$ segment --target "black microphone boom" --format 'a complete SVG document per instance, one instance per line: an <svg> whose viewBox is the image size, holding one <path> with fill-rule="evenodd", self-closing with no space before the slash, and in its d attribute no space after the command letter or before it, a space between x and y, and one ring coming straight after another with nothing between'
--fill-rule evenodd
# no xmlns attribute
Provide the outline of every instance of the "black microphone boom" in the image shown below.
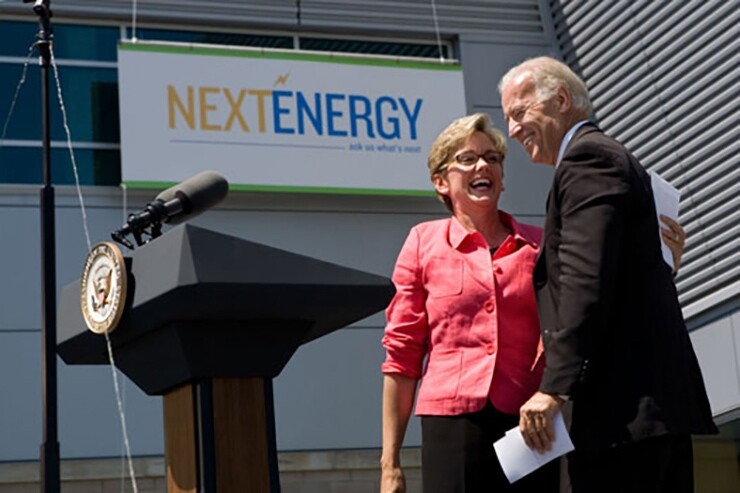
<svg viewBox="0 0 740 493"><path fill-rule="evenodd" d="M111 233L111 238L133 250L133 244L125 237L132 233L139 247L150 240L144 241L141 235L148 234L153 239L161 235L162 223L173 225L179 224L193 218L220 203L227 195L229 186L227 180L218 173L211 171L204 171L193 177L158 194L153 201L148 204L143 211L129 215L126 223L118 230Z"/></svg>

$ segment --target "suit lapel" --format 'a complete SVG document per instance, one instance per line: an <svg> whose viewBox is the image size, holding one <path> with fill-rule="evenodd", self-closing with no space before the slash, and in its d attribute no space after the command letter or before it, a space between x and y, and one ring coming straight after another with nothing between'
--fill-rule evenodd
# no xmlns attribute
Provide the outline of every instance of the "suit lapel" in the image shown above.
<svg viewBox="0 0 740 493"><path fill-rule="evenodd" d="M547 279L546 266L546 246L543 238L543 242L540 247L533 272L533 283L536 292L540 288L545 284Z"/></svg>
<svg viewBox="0 0 740 493"><path fill-rule="evenodd" d="M543 286L547 280L546 265L546 254L547 240L551 227L550 213L552 209L551 202L553 200L551 188L548 194L546 202L546 216L545 225L537 256L533 273L533 281L535 289L536 290Z"/></svg>
<svg viewBox="0 0 740 493"><path fill-rule="evenodd" d="M536 262L538 264L542 256L544 251L544 246L547 235L548 229L548 223L547 219L548 217L548 213L550 209L550 202L552 193L552 189L549 190L546 202L546 219L545 228L544 228L540 246L537 257Z"/></svg>

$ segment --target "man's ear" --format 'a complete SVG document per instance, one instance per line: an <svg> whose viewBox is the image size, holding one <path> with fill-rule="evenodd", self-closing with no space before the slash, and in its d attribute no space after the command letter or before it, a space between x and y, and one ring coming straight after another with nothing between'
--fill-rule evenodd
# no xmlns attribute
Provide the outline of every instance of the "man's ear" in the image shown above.
<svg viewBox="0 0 740 493"><path fill-rule="evenodd" d="M560 86L557 90L556 98L559 103L559 112L566 113L571 110L572 106L572 97L568 90L564 86Z"/></svg>
<svg viewBox="0 0 740 493"><path fill-rule="evenodd" d="M439 194L444 195L449 195L449 184L446 177L443 173L438 173L433 176L432 181L435 189Z"/></svg>

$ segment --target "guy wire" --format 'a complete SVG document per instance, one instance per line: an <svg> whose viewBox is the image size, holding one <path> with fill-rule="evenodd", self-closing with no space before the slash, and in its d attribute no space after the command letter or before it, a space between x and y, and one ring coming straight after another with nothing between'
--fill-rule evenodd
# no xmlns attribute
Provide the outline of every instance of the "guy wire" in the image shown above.
<svg viewBox="0 0 740 493"><path fill-rule="evenodd" d="M436 8L435 0L431 0L432 11L438 48L440 60L441 63L444 63L445 59L443 52L441 38Z"/></svg>
<svg viewBox="0 0 740 493"><path fill-rule="evenodd" d="M80 183L78 169L72 145L71 132L68 123L62 92L61 84L58 69L54 55L53 43L50 43L51 63L54 73L57 91L57 95L62 115L64 129L66 134L67 144L74 173L76 189L81 209L83 225L88 250L89 252L92 248L88 225L88 220ZM138 488L134 471L127 430L125 415L118 382L118 372L115 366L112 345L109 336L106 330L105 335L110 366L112 372L114 388L119 415L130 476L134 493L138 493Z"/></svg>

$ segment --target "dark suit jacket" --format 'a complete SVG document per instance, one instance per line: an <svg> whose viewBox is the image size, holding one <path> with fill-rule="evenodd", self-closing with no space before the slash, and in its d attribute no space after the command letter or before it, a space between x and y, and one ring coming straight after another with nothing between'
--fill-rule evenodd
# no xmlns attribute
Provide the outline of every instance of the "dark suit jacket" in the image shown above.
<svg viewBox="0 0 740 493"><path fill-rule="evenodd" d="M716 433L699 366L684 323L670 267L662 259L654 201L649 177L640 164L620 143L606 136L593 124L581 127L572 139L554 176L549 198L543 241L534 274L534 280L547 366L540 386L543 392L569 395L573 402L572 438L577 449L601 448L667 433Z"/></svg>

